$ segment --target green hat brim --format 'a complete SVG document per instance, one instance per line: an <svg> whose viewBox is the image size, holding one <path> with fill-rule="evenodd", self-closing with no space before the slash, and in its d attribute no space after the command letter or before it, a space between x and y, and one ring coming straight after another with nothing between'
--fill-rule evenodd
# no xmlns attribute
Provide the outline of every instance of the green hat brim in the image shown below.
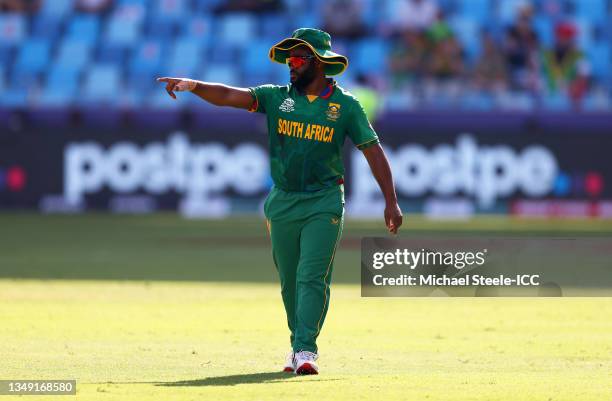
<svg viewBox="0 0 612 401"><path fill-rule="evenodd" d="M317 49L304 40L295 38L287 38L272 46L269 52L269 58L273 61L282 64L286 64L286 61L289 56L289 51L294 48L303 45L307 46L319 60L325 64L324 70L326 75L332 76L342 74L348 66L348 59L344 56L333 52L329 50Z"/></svg>

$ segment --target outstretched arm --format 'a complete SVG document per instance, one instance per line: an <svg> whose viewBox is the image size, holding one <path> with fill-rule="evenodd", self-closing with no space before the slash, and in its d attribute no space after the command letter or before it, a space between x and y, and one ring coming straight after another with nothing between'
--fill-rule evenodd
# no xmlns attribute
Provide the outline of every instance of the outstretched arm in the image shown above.
<svg viewBox="0 0 612 401"><path fill-rule="evenodd" d="M379 185L384 196L386 204L384 215L386 226L391 233L396 234L399 228L402 224L402 212L397 202L397 198L393 182L391 170L388 161L380 144L376 144L363 150L363 153L375 178Z"/></svg>
<svg viewBox="0 0 612 401"><path fill-rule="evenodd" d="M227 106L245 109L249 109L253 103L253 98L249 90L245 88L238 88L216 83L211 83L182 78L164 77L156 79L157 81L166 83L166 90L173 99L176 99L175 91L190 91L209 103L219 106Z"/></svg>

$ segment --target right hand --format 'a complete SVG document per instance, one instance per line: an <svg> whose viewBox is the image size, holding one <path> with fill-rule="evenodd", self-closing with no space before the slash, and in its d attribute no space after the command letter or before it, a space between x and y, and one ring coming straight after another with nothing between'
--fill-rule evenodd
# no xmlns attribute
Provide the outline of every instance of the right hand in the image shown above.
<svg viewBox="0 0 612 401"><path fill-rule="evenodd" d="M162 82L166 83L166 90L170 97L176 100L176 96L173 91L193 91L197 85L197 81L191 79L183 78L164 77L160 78L157 78L157 82Z"/></svg>
<svg viewBox="0 0 612 401"><path fill-rule="evenodd" d="M403 220L402 212L397 202L387 202L384 213L385 222L389 232L395 235L402 224Z"/></svg>

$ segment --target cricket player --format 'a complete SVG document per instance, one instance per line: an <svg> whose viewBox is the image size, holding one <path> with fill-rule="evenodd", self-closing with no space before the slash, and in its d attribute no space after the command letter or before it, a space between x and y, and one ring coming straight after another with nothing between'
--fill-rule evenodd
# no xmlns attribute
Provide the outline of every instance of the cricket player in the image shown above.
<svg viewBox="0 0 612 401"><path fill-rule="evenodd" d="M284 371L300 374L319 374L317 341L328 309L334 256L342 233L344 218L344 169L342 157L343 144L347 138L363 153L382 191L386 203L384 218L389 231L395 234L402 223L402 213L398 205L389 165L378 138L357 99L328 76L340 75L348 66L347 58L331 51L331 39L329 34L318 29L300 28L293 32L292 36L279 42L270 49L269 57L272 61L289 65L290 84L285 86L265 85L249 88L239 88L182 78L161 77L157 81L166 83L166 92L176 100L175 91L190 91L206 101L219 106L229 106L266 114L269 139L270 168L274 184L264 204L264 211L272 244L273 259L280 278L281 292L289 327L292 350L287 357Z"/></svg>

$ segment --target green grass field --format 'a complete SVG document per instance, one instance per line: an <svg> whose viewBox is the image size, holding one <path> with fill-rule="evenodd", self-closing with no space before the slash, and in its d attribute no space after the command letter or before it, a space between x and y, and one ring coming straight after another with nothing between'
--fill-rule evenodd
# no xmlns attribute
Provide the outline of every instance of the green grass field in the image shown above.
<svg viewBox="0 0 612 401"><path fill-rule="evenodd" d="M330 312L319 341L321 374L314 377L297 377L279 372L288 348L287 329L264 225L259 219L247 218L213 221L185 221L171 214L137 217L99 215L42 217L30 214L0 214L0 379L77 379L78 400L267 400L302 399L333 400L609 400L612 396L612 298L359 298L359 237L384 234L380 222L347 221L345 237L338 252ZM611 235L612 223L589 221L526 221L484 217L471 222L441 223L414 218L408 219L403 235L474 234L498 235L509 232L536 235ZM45 398L73 400L73 396ZM1 400L18 397L0 396Z"/></svg>

